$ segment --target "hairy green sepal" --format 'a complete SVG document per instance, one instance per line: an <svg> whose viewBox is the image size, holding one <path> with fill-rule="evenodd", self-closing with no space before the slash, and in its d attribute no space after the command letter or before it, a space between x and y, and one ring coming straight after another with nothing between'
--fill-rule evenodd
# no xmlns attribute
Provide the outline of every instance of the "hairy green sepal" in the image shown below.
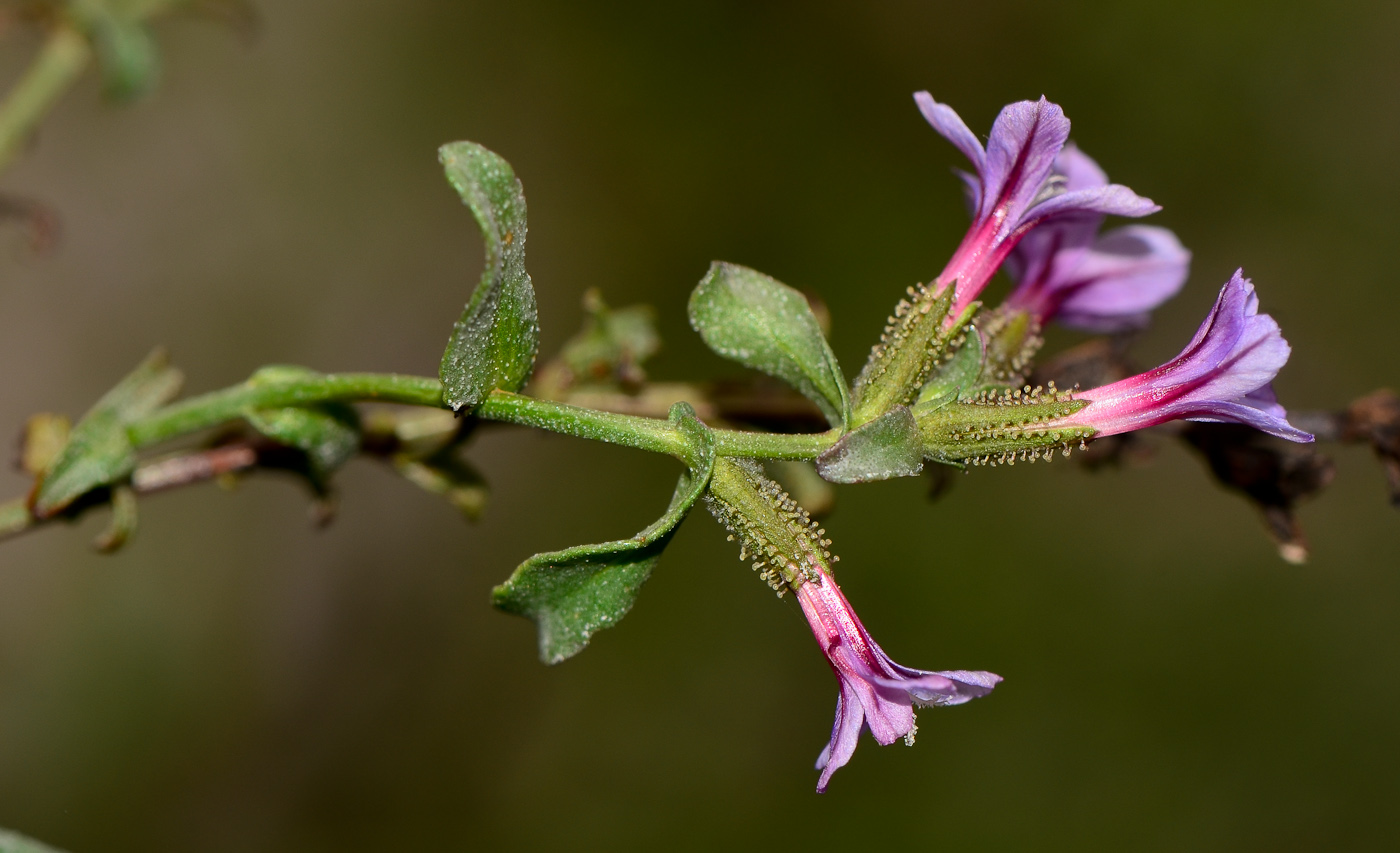
<svg viewBox="0 0 1400 853"><path fill-rule="evenodd" d="M968 320L979 306L975 302L951 323L946 322L953 303L954 289L946 286L939 294L924 286L911 290L911 300L901 300L855 383L852 395L854 399L853 426L859 426L875 419L897 406L913 404L925 382L961 333Z"/></svg>
<svg viewBox="0 0 1400 853"><path fill-rule="evenodd" d="M734 264L715 262L692 294L688 305L691 324L715 353L786 381L818 405L832 426L843 426L849 421L851 404L845 378L808 302L800 292L760 272Z"/></svg>
<svg viewBox="0 0 1400 853"><path fill-rule="evenodd" d="M479 405L492 390L518 391L530 376L538 346L538 321L534 291L523 261L527 231L526 202L521 185L507 161L485 148L472 142L453 142L439 148L439 156L448 180L479 223L485 245L485 270L451 336L440 366L444 402L455 411L467 413Z"/></svg>
<svg viewBox="0 0 1400 853"><path fill-rule="evenodd" d="M1056 449L1067 449L1094 436L1095 430L1087 426L1068 424L1063 421L1087 405L1087 401L1072 399L1069 393L1036 390L1030 392L984 393L972 399L941 403L935 400L915 405L913 412L917 421L925 458L949 464L984 464L1013 462L1017 459L1032 460L1043 455L1047 458Z"/></svg>
<svg viewBox="0 0 1400 853"><path fill-rule="evenodd" d="M984 365L984 348L982 336L976 327L968 327L963 343L946 362L935 368L918 395L918 404L928 403L942 405L957 399L966 399L982 388L980 381Z"/></svg>
<svg viewBox="0 0 1400 853"><path fill-rule="evenodd" d="M678 526L706 489L716 463L712 433L695 417L694 409L687 403L677 403L671 410L671 422L691 439L696 464L681 475L666 514L642 531L628 539L538 554L521 564L509 579L493 591L493 604L502 610L528 617L537 624L540 656L546 664L558 663L581 651L597 631L616 625L631 608L642 584L646 581Z"/></svg>

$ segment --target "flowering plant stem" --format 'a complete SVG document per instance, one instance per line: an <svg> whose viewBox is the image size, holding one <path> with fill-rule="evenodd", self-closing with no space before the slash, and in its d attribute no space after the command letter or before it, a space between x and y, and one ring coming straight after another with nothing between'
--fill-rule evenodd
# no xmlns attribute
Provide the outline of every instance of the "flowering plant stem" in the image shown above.
<svg viewBox="0 0 1400 853"><path fill-rule="evenodd" d="M126 430L132 446L138 450L243 418L249 412L336 402L377 402L446 409L439 379L383 373L304 374L271 380L246 382L168 405L129 423ZM669 455L690 466L699 464L699 450L690 436L667 420L607 412L496 390L470 415L483 420L515 424ZM811 434L780 434L714 429L715 450L719 456L798 460L810 460L837 442L840 430ZM24 498L0 505L0 537L20 532L37 522L29 515Z"/></svg>

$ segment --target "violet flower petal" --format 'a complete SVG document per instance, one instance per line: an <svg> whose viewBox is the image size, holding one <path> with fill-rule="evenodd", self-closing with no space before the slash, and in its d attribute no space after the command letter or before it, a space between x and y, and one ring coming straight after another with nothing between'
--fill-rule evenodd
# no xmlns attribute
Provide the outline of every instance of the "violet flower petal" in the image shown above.
<svg viewBox="0 0 1400 853"><path fill-rule="evenodd" d="M816 765L821 772L817 791L824 791L832 774L851 758L863 727L883 746L911 735L915 728L914 705L956 705L988 693L1001 679L992 673L963 671L931 672L913 669L894 663L870 636L830 575L822 569L819 579L802 584L795 595L812 630L838 680L839 690L836 716L830 740L819 756Z"/></svg>
<svg viewBox="0 0 1400 853"><path fill-rule="evenodd" d="M1109 182L1106 173L1092 158L1082 152L1074 143L1069 142L1060 152L1055 161L1054 172L1063 178L1065 191L1070 192L1107 186Z"/></svg>
<svg viewBox="0 0 1400 853"><path fill-rule="evenodd" d="M1160 227L1134 225L1106 232L1090 248L1074 257L1072 270L1046 285L1046 289L1059 295L1056 319L1065 326L1098 333L1108 333L1144 326L1150 312L1178 292L1188 276L1191 254L1170 230Z"/></svg>
<svg viewBox="0 0 1400 853"><path fill-rule="evenodd" d="M1179 419L1241 422L1291 441L1312 441L1312 436L1286 423L1286 412L1277 402L1269 385L1291 352L1272 316L1258 313L1258 298L1251 283L1237 271L1221 292L1213 308L1187 347L1173 360L1153 370L1082 394L1090 404L1064 421L1089 425L1105 436Z"/></svg>
<svg viewBox="0 0 1400 853"><path fill-rule="evenodd" d="M1002 240L1022 224L1023 215L1037 200L1046 181L1051 175L1056 158L1068 139L1070 124L1060 107L1042 96L1038 102L1022 101L1005 106L994 123L987 143L985 168L980 169L983 191L977 219L986 220L999 211L1003 217L996 237Z"/></svg>
<svg viewBox="0 0 1400 853"><path fill-rule="evenodd" d="M917 106L924 117L936 131L961 151L971 162L979 175L985 171L986 154L980 142L951 107L936 102L928 91L919 91L914 96Z"/></svg>
<svg viewBox="0 0 1400 853"><path fill-rule="evenodd" d="M1148 198L1140 196L1126 186L1114 184L1100 187L1066 192L1041 201L1023 215L1020 226L1040 223L1052 218L1078 214L1114 215L1128 217L1142 217L1160 210L1160 206Z"/></svg>
<svg viewBox="0 0 1400 853"><path fill-rule="evenodd" d="M831 777L836 770L848 763L855 751L864 722L864 715L861 703L850 691L845 680L841 678L835 717L831 739L818 756L815 769L822 771L817 787L819 793L825 792Z"/></svg>

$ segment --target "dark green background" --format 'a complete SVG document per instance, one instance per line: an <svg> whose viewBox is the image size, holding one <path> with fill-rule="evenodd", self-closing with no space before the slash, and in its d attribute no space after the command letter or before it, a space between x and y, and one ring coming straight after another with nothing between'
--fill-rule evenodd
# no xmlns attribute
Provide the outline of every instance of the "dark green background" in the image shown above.
<svg viewBox="0 0 1400 853"><path fill-rule="evenodd" d="M664 458L505 429L483 437L472 452L495 486L488 516L477 526L371 463L345 471L339 522L313 531L299 490L274 478L146 500L139 537L112 559L88 551L98 519L0 545L0 823L79 851L830 848L927 845L943 849L1337 850L1386 848L1400 832L1400 527L1366 451L1339 451L1337 484L1303 513L1315 554L1305 568L1281 563L1249 507L1211 485L1197 459L1165 442L1150 465L1093 475L1067 464L974 471L934 505L918 479L842 489L831 530L846 592L886 651L912 667L993 669L1007 678L993 696L959 709L924 711L916 747L863 745L820 797L811 765L829 733L836 686L791 599L778 603L702 513L685 525L628 619L556 669L537 664L531 625L488 608L488 590L531 552L631 534L662 511L677 470ZM1173 228L1196 254L1192 279L1136 350L1143 363L1171 356L1189 338L1223 280L1242 265L1295 348L1277 388L1293 408L1331 408L1398 378L1396 232L1400 222L1400 7L1392 3L635 3L263 2L263 31L251 42L189 18L159 25L167 75L153 97L129 109L103 105L90 78L59 106L1 189L41 198L61 212L65 233L55 254L34 258L14 230L0 235L0 430L13 434L31 411L79 413L155 344L167 344L196 392L229 384L265 362L431 374L482 259L471 218L442 179L434 148L457 137L481 141L513 162L531 200L530 259L548 353L577 327L584 288L656 306L667 347L652 375L678 380L733 372L685 327L684 299L714 258L750 265L829 300L836 354L853 374L902 288L938 271L965 228L953 149L921 121L910 93L927 87L982 135L1004 102L1047 94L1074 120L1073 137L1117 179L1165 206L1153 222ZM0 46L0 79L14 79L35 41L12 34ZM22 492L23 478L3 472L0 497Z"/></svg>

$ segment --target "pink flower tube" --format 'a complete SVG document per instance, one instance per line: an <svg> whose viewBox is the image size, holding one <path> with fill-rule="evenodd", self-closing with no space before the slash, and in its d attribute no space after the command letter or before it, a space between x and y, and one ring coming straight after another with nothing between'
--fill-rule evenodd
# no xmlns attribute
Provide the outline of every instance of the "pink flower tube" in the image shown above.
<svg viewBox="0 0 1400 853"><path fill-rule="evenodd" d="M1216 303L1191 342L1177 357L1151 371L1075 395L1090 403L1077 413L1044 425L1051 429L1069 425L1085 425L1097 430L1096 437L1126 432L1178 419L1245 424L1295 442L1312 442L1313 436L1287 423L1287 414L1274 395L1270 383L1287 360L1291 350L1272 317L1258 312L1258 298L1251 283L1238 270L1222 289Z"/></svg>

